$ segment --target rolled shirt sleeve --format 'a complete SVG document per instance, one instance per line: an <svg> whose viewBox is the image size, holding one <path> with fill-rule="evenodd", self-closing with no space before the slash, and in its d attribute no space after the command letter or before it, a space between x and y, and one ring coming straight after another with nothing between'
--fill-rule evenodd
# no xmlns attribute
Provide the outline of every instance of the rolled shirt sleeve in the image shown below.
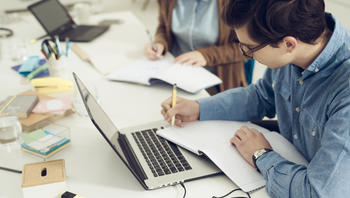
<svg viewBox="0 0 350 198"><path fill-rule="evenodd" d="M256 163L258 168L267 182L266 187L269 194L273 197L285 197L298 198L302 197L306 198L317 197L333 198L338 197L349 197L350 179L350 125L349 121L350 113L350 108L346 107L334 114L328 121L325 128L325 133L321 141L321 146L307 167L302 165L298 165L286 160L274 151L267 153L259 158Z"/></svg>
<svg viewBox="0 0 350 198"><path fill-rule="evenodd" d="M197 100L200 105L200 120L227 120L244 121L257 120L261 119L265 116L270 117L274 117L276 112L275 113L274 98L274 94L272 86L272 72L269 68L265 73L263 78L259 80L257 84L252 84L245 88L236 88L225 91L218 94L214 96L202 99Z"/></svg>

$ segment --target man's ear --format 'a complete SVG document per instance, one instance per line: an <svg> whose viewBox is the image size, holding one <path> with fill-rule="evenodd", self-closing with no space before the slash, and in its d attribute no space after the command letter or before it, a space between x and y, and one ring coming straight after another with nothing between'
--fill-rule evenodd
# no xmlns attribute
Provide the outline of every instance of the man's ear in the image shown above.
<svg viewBox="0 0 350 198"><path fill-rule="evenodd" d="M297 46L298 43L296 38L291 36L287 36L283 38L282 47L283 47L287 50L286 51L290 53L294 51L294 50Z"/></svg>

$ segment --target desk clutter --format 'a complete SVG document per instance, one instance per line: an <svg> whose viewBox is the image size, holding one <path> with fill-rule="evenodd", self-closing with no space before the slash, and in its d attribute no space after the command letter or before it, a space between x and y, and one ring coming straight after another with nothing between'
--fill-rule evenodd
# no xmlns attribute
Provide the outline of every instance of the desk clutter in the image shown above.
<svg viewBox="0 0 350 198"><path fill-rule="evenodd" d="M32 111L34 107L37 103L39 99L37 95L16 95L14 96L8 96L0 105L0 116L16 116L20 118L27 118L28 116Z"/></svg>
<svg viewBox="0 0 350 198"><path fill-rule="evenodd" d="M27 118L20 118L21 125L24 131L32 131L43 127L59 119L61 119L72 114L73 112L73 106L71 100L66 98L56 98L43 94L33 91L28 91L20 94L21 95L38 95L39 99L37 106L33 108L35 111L30 114Z"/></svg>
<svg viewBox="0 0 350 198"><path fill-rule="evenodd" d="M21 76L26 77L26 81L29 81L34 78L38 78L43 77L50 76L50 73L48 69L47 61L45 59L41 59L37 62L36 62L34 66L32 66L30 70L25 72L24 72L21 70L22 66L26 64L26 62L20 65L16 65L12 67L11 67L14 71L18 72ZM33 56L32 56L27 59L32 59Z"/></svg>
<svg viewBox="0 0 350 198"><path fill-rule="evenodd" d="M47 60L48 59L51 57L55 58L57 60L61 58L64 54L67 57L69 53L69 51L72 45L72 42L68 40L70 39L67 37L65 41L65 50L62 48L58 37L56 35L55 39L46 39L42 41L41 46L41 51Z"/></svg>
<svg viewBox="0 0 350 198"><path fill-rule="evenodd" d="M70 132L69 128L52 123L57 120L65 117L73 113L73 107L71 99L67 97L57 98L52 97L33 91L28 91L17 95L8 97L2 102L0 102L0 117L5 116L15 116L19 126L19 135L23 130L22 137L23 142L21 146L23 150L40 157L47 158L66 147L70 142ZM6 133L13 133L8 129L1 129L1 137L6 135ZM0 141L1 142L10 142L8 141Z"/></svg>
<svg viewBox="0 0 350 198"><path fill-rule="evenodd" d="M65 162L62 158L58 160L54 160L42 162L26 164L23 166L22 179L22 183L23 197L57 197L61 194L66 191L66 182L65 184L66 177Z"/></svg>
<svg viewBox="0 0 350 198"><path fill-rule="evenodd" d="M60 92L70 91L73 89L73 85L72 81L63 79L58 77L46 77L44 78L40 78L31 80L31 83L34 88L40 93L42 94L46 94Z"/></svg>
<svg viewBox="0 0 350 198"><path fill-rule="evenodd" d="M73 105L71 99L66 97L64 98L57 98L53 97L34 91L27 91L14 96L10 96L2 102L0 100L0 116L17 116L22 126L23 131L29 132L43 127L57 120L70 115L73 113Z"/></svg>
<svg viewBox="0 0 350 198"><path fill-rule="evenodd" d="M58 77L60 74L62 69L61 65L66 63L65 60L67 59L72 43L67 37L65 43L66 46L63 50L57 36L55 39L46 39L42 41L41 46L41 51L45 58L41 60L39 56L30 56L21 64L10 67L20 75L24 77L26 81L31 83L40 93L52 93L59 92L68 91L72 90L72 82ZM61 60L60 60L62 56L66 57Z"/></svg>
<svg viewBox="0 0 350 198"><path fill-rule="evenodd" d="M28 187L55 183L60 182L64 182L66 178L65 162L62 158L58 160L54 160L42 162L26 164L23 166L22 179L22 187Z"/></svg>
<svg viewBox="0 0 350 198"><path fill-rule="evenodd" d="M66 178L65 159L60 159L56 160L53 160L42 162L26 164L23 166L22 177L22 188L24 197L44 197L67 198L84 198L76 194L68 191L67 192Z"/></svg>
<svg viewBox="0 0 350 198"><path fill-rule="evenodd" d="M67 127L66 130L58 131L51 131L40 129L37 130L32 132L23 134L22 136L23 142L21 146L23 150L30 153L43 158L47 158L66 147L70 142L69 134L69 130Z"/></svg>

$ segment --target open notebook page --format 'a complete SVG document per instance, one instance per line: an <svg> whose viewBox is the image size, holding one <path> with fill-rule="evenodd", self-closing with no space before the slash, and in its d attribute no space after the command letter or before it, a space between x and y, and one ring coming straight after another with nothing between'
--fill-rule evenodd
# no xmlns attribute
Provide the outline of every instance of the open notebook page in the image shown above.
<svg viewBox="0 0 350 198"><path fill-rule="evenodd" d="M189 92L194 93L198 92L203 89L208 88L221 83L221 80L215 75L206 70L205 68L197 66L181 65L183 64L174 63L167 69L155 75L155 78L162 80L171 84L177 84L177 86Z"/></svg>
<svg viewBox="0 0 350 198"><path fill-rule="evenodd" d="M126 67L122 69L118 70L107 76L108 79L121 81L132 82L147 85L151 85L153 80L160 80L172 84L176 83L178 87L182 89L191 93L195 93L201 90L221 83L221 80L216 76L205 69L201 67L195 67L186 65L176 64L173 59L166 58L155 61L144 59L138 60L134 62Z"/></svg>
<svg viewBox="0 0 350 198"><path fill-rule="evenodd" d="M170 61L154 61L143 59L136 61L122 69L118 70L107 76L108 79L121 81L132 82L146 85L150 85L150 79L158 73L159 73L169 68L171 66L168 62Z"/></svg>
<svg viewBox="0 0 350 198"><path fill-rule="evenodd" d="M263 176L259 173L244 160L236 149L230 142L236 130L243 126L247 126L250 128L254 128L263 133L275 151L287 159L298 164L302 164L306 165L307 161L303 157L290 142L276 132L270 132L263 128L248 122L222 121L200 121L196 122L185 123L184 128L174 127L169 127L158 131L157 134L193 152L198 154L202 152L206 154L229 178L245 191L249 192L264 186L265 182Z"/></svg>

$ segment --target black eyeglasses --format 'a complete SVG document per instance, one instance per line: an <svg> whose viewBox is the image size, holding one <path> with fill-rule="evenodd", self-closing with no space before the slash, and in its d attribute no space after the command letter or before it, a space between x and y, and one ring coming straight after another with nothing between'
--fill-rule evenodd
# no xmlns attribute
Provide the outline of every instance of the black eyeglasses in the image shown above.
<svg viewBox="0 0 350 198"><path fill-rule="evenodd" d="M242 54L248 58L252 59L253 57L253 55L252 54L257 51L263 48L271 43L270 39L269 41L266 41L262 43L257 46L252 48L245 44L243 44L239 42L239 46L242 53Z"/></svg>

